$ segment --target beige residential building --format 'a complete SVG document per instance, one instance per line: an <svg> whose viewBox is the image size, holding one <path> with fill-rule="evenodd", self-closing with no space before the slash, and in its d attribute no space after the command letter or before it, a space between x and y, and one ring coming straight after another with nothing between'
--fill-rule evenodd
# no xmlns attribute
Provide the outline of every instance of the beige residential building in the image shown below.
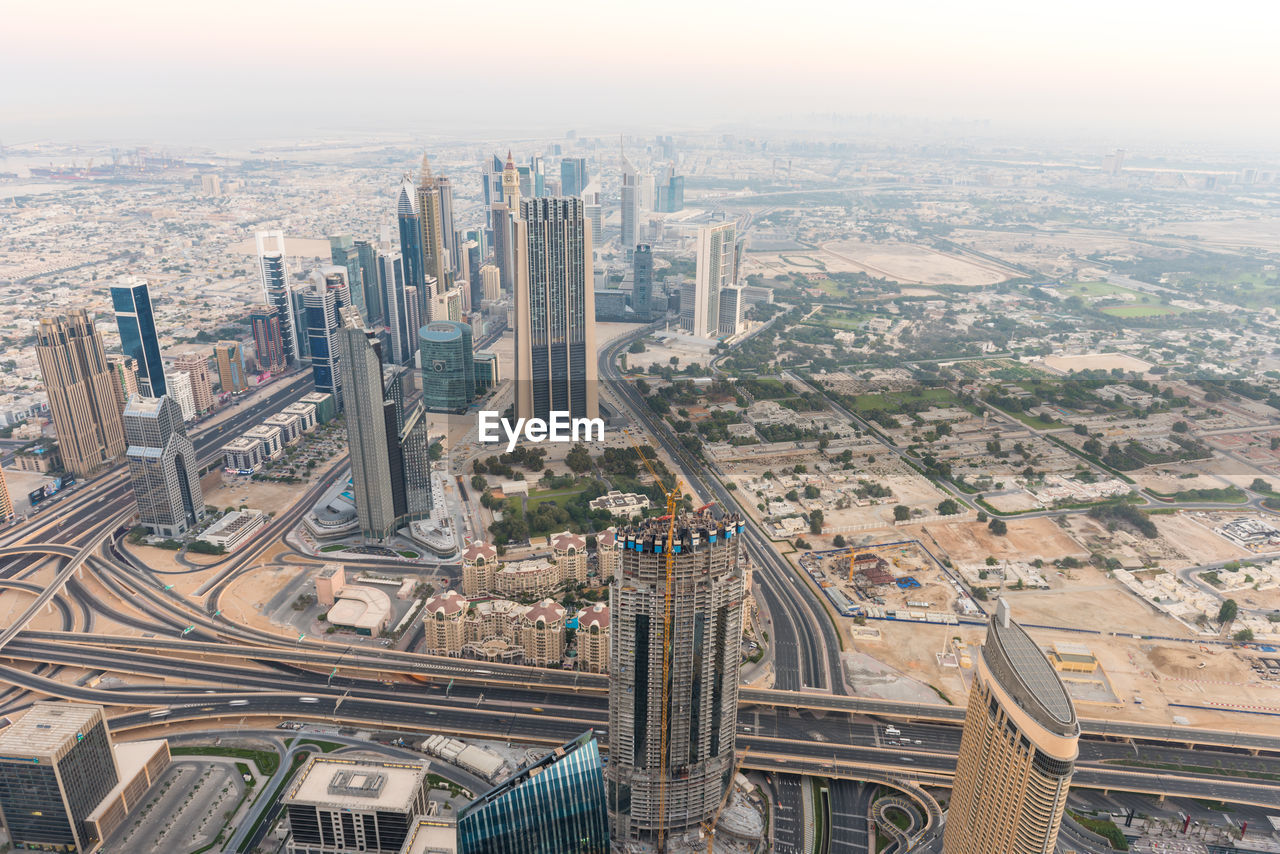
<svg viewBox="0 0 1280 854"><path fill-rule="evenodd" d="M609 606L602 602L598 602L580 610L577 615L576 643L577 647L579 669L587 672L600 673L608 672L609 666L610 629L610 615Z"/></svg>
<svg viewBox="0 0 1280 854"><path fill-rule="evenodd" d="M463 590L466 596L472 597L482 595L490 591L497 562L497 551L493 545L482 542L473 542L463 552L463 566L462 570Z"/></svg>
<svg viewBox="0 0 1280 854"><path fill-rule="evenodd" d="M207 356L197 353L186 353L174 358L174 367L189 374L195 406L198 413L204 413L210 411L214 405L214 400Z"/></svg>
<svg viewBox="0 0 1280 854"><path fill-rule="evenodd" d="M11 496L4 477L3 470L0 468L0 524L13 518L14 514L14 507Z"/></svg>
<svg viewBox="0 0 1280 854"><path fill-rule="evenodd" d="M587 552L585 539L577 534L566 531L559 534L554 534L550 538L554 558L561 577L561 583L572 581L582 583L587 582Z"/></svg>
<svg viewBox="0 0 1280 854"><path fill-rule="evenodd" d="M518 643L523 649L525 662L537 666L557 666L563 661L565 650L565 625L566 609L554 600L547 598L532 606L524 606L516 618Z"/></svg>
<svg viewBox="0 0 1280 854"><path fill-rule="evenodd" d="M966 711L951 802L943 839L943 854L985 854L1001 851L1049 854L1054 851L1078 751L1079 725L1071 699L1047 657L1025 630L1011 620L1007 600L1001 599L976 662L975 678Z"/></svg>
<svg viewBox="0 0 1280 854"><path fill-rule="evenodd" d="M465 621L469 605L465 597L453 590L448 590L429 598L425 604L423 614L424 636L424 652L430 655L461 656L466 639L466 630Z"/></svg>
<svg viewBox="0 0 1280 854"><path fill-rule="evenodd" d="M616 575L620 562L616 536L616 528L611 527L597 536L597 555L599 578L600 582L606 582Z"/></svg>
<svg viewBox="0 0 1280 854"><path fill-rule="evenodd" d="M483 300L494 302L501 298L501 276L499 268L492 264L485 264L479 268L482 285Z"/></svg>
<svg viewBox="0 0 1280 854"><path fill-rule="evenodd" d="M64 316L42 318L37 333L36 353L45 386L63 460L67 470L81 477L90 476L119 461L126 449L122 422L111 370L106 359L101 336L95 328L92 317L83 310L73 310Z"/></svg>

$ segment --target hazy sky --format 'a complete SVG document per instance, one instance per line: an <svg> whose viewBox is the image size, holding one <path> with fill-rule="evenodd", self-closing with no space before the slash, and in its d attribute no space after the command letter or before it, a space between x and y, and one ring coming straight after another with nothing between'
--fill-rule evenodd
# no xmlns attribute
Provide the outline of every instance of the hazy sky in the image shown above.
<svg viewBox="0 0 1280 854"><path fill-rule="evenodd" d="M663 131L739 122L785 127L789 118L814 112L887 113L938 119L964 118L1118 144L1161 137L1274 147L1280 133L1280 2L1090 0L1061 5L1029 2L867 2L660 0L656 2L457 0L343 2L139 0L0 0L0 142L39 139L148 139L178 142L364 131L465 136L504 133Z"/></svg>

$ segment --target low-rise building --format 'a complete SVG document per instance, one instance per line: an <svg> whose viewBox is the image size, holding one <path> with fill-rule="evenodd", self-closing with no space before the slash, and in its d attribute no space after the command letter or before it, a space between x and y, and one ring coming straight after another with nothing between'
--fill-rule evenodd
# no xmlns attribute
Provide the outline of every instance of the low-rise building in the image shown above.
<svg viewBox="0 0 1280 854"><path fill-rule="evenodd" d="M243 434L244 438L259 442L261 449L261 458L263 462L275 459L283 455L284 443L281 430L277 427L267 424L259 424L249 429Z"/></svg>
<svg viewBox="0 0 1280 854"><path fill-rule="evenodd" d="M606 510L616 517L627 518L641 513L650 507L650 502L647 496L635 493L623 493L615 489L589 502L591 509Z"/></svg>
<svg viewBox="0 0 1280 854"><path fill-rule="evenodd" d="M318 424L326 424L338 414L334 397L331 393L317 392L311 392L301 397L300 402L311 404L315 409L315 419Z"/></svg>
<svg viewBox="0 0 1280 854"><path fill-rule="evenodd" d="M315 755L308 761L283 799L290 833L286 846L287 854L340 854L357 851L372 854L400 854L409 836L409 830L416 816L428 814L429 808L428 762L423 761L382 761Z"/></svg>
<svg viewBox="0 0 1280 854"><path fill-rule="evenodd" d="M284 444L289 445L296 443L304 432L300 418L290 413L280 412L267 417L263 422L264 425L276 427L280 430Z"/></svg>
<svg viewBox="0 0 1280 854"><path fill-rule="evenodd" d="M233 511L225 515L204 531L198 538L214 546L220 546L227 552L233 552L250 539L267 524L268 518L266 514L258 510L246 509Z"/></svg>
<svg viewBox="0 0 1280 854"><path fill-rule="evenodd" d="M317 426L317 407L312 403L300 400L283 407L281 412L299 417L302 432L310 432Z"/></svg>
<svg viewBox="0 0 1280 854"><path fill-rule="evenodd" d="M231 440L223 446L225 468L233 472L244 473L252 473L260 466L263 460L263 451L262 442L256 439L242 436Z"/></svg>

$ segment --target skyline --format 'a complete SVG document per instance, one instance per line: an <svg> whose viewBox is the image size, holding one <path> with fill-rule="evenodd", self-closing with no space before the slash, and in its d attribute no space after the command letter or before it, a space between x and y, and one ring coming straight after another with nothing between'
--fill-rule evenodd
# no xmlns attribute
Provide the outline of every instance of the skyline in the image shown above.
<svg viewBox="0 0 1280 854"><path fill-rule="evenodd" d="M971 132L1087 138L1122 146L1157 140L1269 146L1280 119L1261 105L1280 101L1280 64L1266 42L1280 11L1230 2L1209 20L1190 8L1114 6L1091 0L1067 18L998 1L954 6L930 1L909 14L816 2L790 7L795 27L777 27L768 8L709 4L694 12L663 0L630 17L574 2L553 18L538 17L507 1L488 6L484 18L469 7L422 10L387 0L359 15L342 15L338 4L260 6L234 0L213 17L146 1L101 8L80 2L8 10L0 72L25 84L0 93L0 140L10 144L45 139L83 140L157 138L174 144L291 134L425 132L450 137L507 130L601 133L730 125L785 128L824 114L885 115L978 123ZM534 60L551 77L576 77L572 102L509 98L509 69ZM379 44L376 63L320 62L360 44ZM413 47L424 28L447 34L426 56ZM433 106L405 118L402 107L431 91ZM501 44L504 62L477 61ZM53 31L60 41L56 55L45 48Z"/></svg>

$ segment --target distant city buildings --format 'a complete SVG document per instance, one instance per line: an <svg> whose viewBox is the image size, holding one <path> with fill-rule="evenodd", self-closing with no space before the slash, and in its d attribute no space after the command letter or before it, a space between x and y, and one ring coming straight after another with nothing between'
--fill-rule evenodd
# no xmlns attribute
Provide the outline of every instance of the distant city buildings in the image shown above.
<svg viewBox="0 0 1280 854"><path fill-rule="evenodd" d="M531 199L521 203L516 242L519 279L516 292L516 416L549 419L552 411L568 412L574 418L595 418L599 416L591 240L580 199Z"/></svg>
<svg viewBox="0 0 1280 854"><path fill-rule="evenodd" d="M91 316L82 310L73 310L64 316L42 318L37 333L36 351L63 460L68 471L80 477L88 477L115 463L123 456L126 447L112 370L107 362L100 333L96 330Z"/></svg>
<svg viewBox="0 0 1280 854"><path fill-rule="evenodd" d="M620 551L619 583L611 587L610 759L607 774L615 840L651 840L701 825L716 814L733 769L745 579L738 558L744 524L733 515L718 519L707 513L688 513L618 529L613 546ZM667 558L674 549L671 578L667 579Z"/></svg>
<svg viewBox="0 0 1280 854"><path fill-rule="evenodd" d="M195 527L205 511L194 447L186 434L181 409L168 395L158 398L132 397L125 409L122 420L128 447L126 456L139 512L140 523L162 537L175 538L182 536Z"/></svg>
<svg viewBox="0 0 1280 854"><path fill-rule="evenodd" d="M214 356L218 371L222 392L226 394L238 394L248 390L249 384L246 373L240 343L235 341L219 341L214 347Z"/></svg>
<svg viewBox="0 0 1280 854"><path fill-rule="evenodd" d="M635 168L623 154L621 160L621 234L620 241L626 259L630 260L637 244L641 240L640 223L639 177Z"/></svg>
<svg viewBox="0 0 1280 854"><path fill-rule="evenodd" d="M603 762L594 735L589 731L526 767L459 811L457 820L458 854L610 854L610 842L607 803L603 778Z"/></svg>
<svg viewBox="0 0 1280 854"><path fill-rule="evenodd" d="M146 281L133 277L126 277L120 284L111 287L111 296L123 351L133 358L136 366L139 390L144 396L157 397L164 395L166 391L165 377L148 286Z"/></svg>
<svg viewBox="0 0 1280 854"><path fill-rule="evenodd" d="M354 239L349 235L338 235L329 237L330 247L330 256L332 264L346 270L346 280L348 287L350 304L354 305L366 321L370 323L365 293L365 287L359 255Z"/></svg>
<svg viewBox="0 0 1280 854"><path fill-rule="evenodd" d="M587 166L585 158L577 157L567 157L562 159L560 168L561 178L561 195L578 198L586 188L589 182Z"/></svg>
<svg viewBox="0 0 1280 854"><path fill-rule="evenodd" d="M975 676L966 710L953 790L943 837L943 854L984 854L994 851L1054 851L1078 752L1079 724L1071 698L1047 657L1025 630L1011 619L1008 601L1002 598L989 625L986 640L975 662Z"/></svg>

